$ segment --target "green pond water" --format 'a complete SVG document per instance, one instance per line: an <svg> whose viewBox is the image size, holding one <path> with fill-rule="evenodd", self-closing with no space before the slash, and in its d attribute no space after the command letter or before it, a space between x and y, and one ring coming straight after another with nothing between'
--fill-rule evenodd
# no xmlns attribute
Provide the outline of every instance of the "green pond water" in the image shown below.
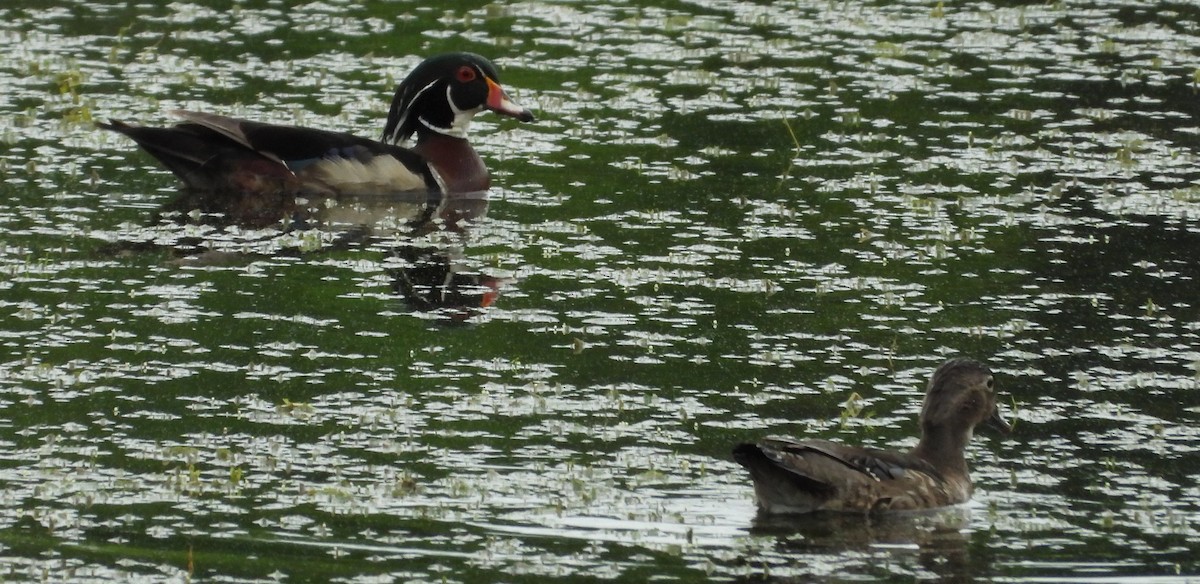
<svg viewBox="0 0 1200 584"><path fill-rule="evenodd" d="M217 1L124 3L8 0L0 6L0 581L391 582L643 581L1186 581L1200 577L1200 166L1200 9L1195 4L1128 2L565 2L481 3ZM179 182L123 137L95 129L92 120L116 119L162 125L180 108L378 136L395 83L425 56L456 49L492 57L510 94L539 116L531 125L485 113L472 125L472 139L494 174L489 198L455 201L464 223L412 233L404 201L296 230L225 224L178 209ZM978 433L969 450L977 492L971 504L937 513L885 518L838 517L774 520L756 517L749 477L728 455L736 442L774 433L904 447L914 444L923 383L944 358L969 354L992 365L1014 434Z"/></svg>

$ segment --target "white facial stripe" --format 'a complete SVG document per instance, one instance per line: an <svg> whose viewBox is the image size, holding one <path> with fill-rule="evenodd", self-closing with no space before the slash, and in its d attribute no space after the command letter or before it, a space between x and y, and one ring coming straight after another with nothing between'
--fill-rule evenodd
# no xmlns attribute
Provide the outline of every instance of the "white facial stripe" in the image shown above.
<svg viewBox="0 0 1200 584"><path fill-rule="evenodd" d="M392 143L397 143L401 129L404 125L411 110L411 106L416 102L423 93L433 87L439 80L434 80L417 91L411 99L407 100L407 106L399 120L389 139Z"/></svg>
<svg viewBox="0 0 1200 584"><path fill-rule="evenodd" d="M432 130L445 135L466 139L469 123L473 117L475 115L484 109L482 105L466 110L462 110L455 104L451 94L451 87L448 85L446 96L447 102L454 116L451 127L447 128L435 126L423 118L419 118L423 125Z"/></svg>
<svg viewBox="0 0 1200 584"><path fill-rule="evenodd" d="M470 119L474 118L475 114L482 112L485 108L481 106L470 109L458 109L457 105L454 101L454 97L450 97L450 85L446 86L446 102L450 107L450 112L454 112L454 121L450 121L450 127L446 128L432 125L425 118L420 118L421 122L426 127L435 132L449 136L466 139L467 137L467 127L470 126Z"/></svg>

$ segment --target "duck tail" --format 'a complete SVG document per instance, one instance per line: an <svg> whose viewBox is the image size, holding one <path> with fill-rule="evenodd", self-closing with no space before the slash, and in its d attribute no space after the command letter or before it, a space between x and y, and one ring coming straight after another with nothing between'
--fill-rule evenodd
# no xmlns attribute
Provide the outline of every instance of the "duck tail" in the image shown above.
<svg viewBox="0 0 1200 584"><path fill-rule="evenodd" d="M117 120L109 120L109 123L97 122L97 127L127 136L176 175L190 187L203 189L212 186L212 180L204 168L206 162L213 159L218 152L211 143L194 132L182 127L159 128L133 125Z"/></svg>
<svg viewBox="0 0 1200 584"><path fill-rule="evenodd" d="M735 446L732 453L735 461L750 472L759 506L765 511L773 513L808 513L818 509L831 494L830 485L805 474L802 469L789 464L781 458L781 453L768 444L756 443L742 443Z"/></svg>
<svg viewBox="0 0 1200 584"><path fill-rule="evenodd" d="M236 143L208 128L195 124L186 123L164 128L134 125L117 120L95 123L98 128L118 133L128 137L175 174L187 187L198 190L219 190L230 187L232 172L242 168L254 169L258 175L276 176L283 181L291 174L284 165L261 155Z"/></svg>

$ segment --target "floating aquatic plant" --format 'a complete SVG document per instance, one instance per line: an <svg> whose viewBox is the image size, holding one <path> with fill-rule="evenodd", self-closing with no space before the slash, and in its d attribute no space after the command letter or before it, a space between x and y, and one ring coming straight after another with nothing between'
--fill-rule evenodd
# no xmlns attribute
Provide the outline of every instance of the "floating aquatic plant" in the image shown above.
<svg viewBox="0 0 1200 584"><path fill-rule="evenodd" d="M858 419L865 407L863 398L858 392L852 392L842 405L843 409L839 417L839 427L844 429L848 424L850 420Z"/></svg>

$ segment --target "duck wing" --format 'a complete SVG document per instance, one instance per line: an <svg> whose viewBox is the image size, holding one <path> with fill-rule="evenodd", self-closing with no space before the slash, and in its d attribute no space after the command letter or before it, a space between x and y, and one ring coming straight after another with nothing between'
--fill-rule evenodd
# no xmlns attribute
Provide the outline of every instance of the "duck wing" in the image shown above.
<svg viewBox="0 0 1200 584"><path fill-rule="evenodd" d="M182 110L170 112L186 121L178 127L194 126L205 129L234 143L268 158L285 164L294 170L316 160L336 158L365 160L369 157L385 155L395 158L414 168L427 166L421 156L407 149L346 133L294 126L271 124L201 112Z"/></svg>
<svg viewBox="0 0 1200 584"><path fill-rule="evenodd" d="M98 126L129 136L183 180L188 186L200 190L254 191L260 185L308 184L311 190L358 194L392 193L410 191L440 191L440 186L428 163L418 154L408 149L344 133L292 126L270 124L200 112L178 110L171 113L184 120L175 126L160 128L130 125L115 120Z"/></svg>
<svg viewBox="0 0 1200 584"><path fill-rule="evenodd" d="M907 488L915 484L937 483L940 479L935 470L923 460L904 453L855 447L823 440L797 441L780 437L769 437L754 443L739 444L734 450L734 459L750 470L760 505L767 512L788 513L804 513L823 509L870 511L894 508L894 499L904 496Z"/></svg>
<svg viewBox="0 0 1200 584"><path fill-rule="evenodd" d="M910 478L911 474L918 473L941 478L936 469L925 460L907 453L869 448L856 447L823 440L811 440L795 443L804 450L826 456L843 464L850 469L866 475L877 481L890 481Z"/></svg>
<svg viewBox="0 0 1200 584"><path fill-rule="evenodd" d="M339 191L360 194L386 194L418 190L438 191L440 187L427 162L418 154L408 149L344 133L292 126L269 124L199 112L178 110L173 113L187 121L182 126L194 125L206 129L270 160L278 162L302 178L317 180Z"/></svg>
<svg viewBox="0 0 1200 584"><path fill-rule="evenodd" d="M279 146L288 143L284 140L291 136L285 134L293 134L300 128L290 128L286 126L279 126L213 114L184 110L174 110L170 113L186 121L178 127L187 128L188 124L206 129L229 141L277 162L284 163L284 158L275 153ZM323 131L309 130L313 132L328 133Z"/></svg>

